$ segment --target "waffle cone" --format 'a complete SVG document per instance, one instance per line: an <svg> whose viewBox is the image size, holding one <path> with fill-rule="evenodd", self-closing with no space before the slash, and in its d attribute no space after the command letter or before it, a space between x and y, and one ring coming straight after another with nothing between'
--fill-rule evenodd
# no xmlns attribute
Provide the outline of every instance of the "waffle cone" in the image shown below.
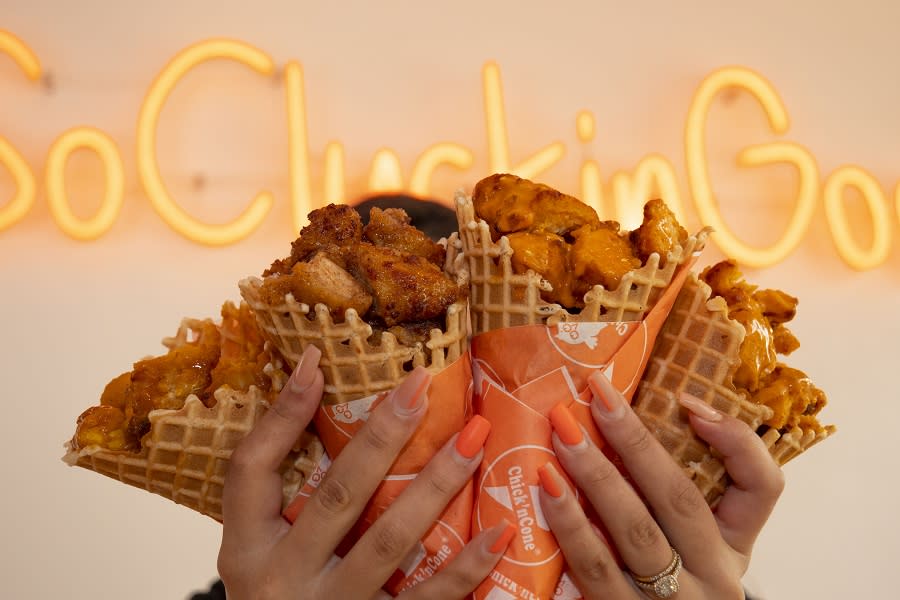
<svg viewBox="0 0 900 600"><path fill-rule="evenodd" d="M460 357L467 350L467 302L460 301L448 306L444 329L431 329L428 341L410 346L401 344L393 334L383 331L379 339L372 339L373 328L352 309L346 310L343 322L335 322L328 307L322 303L313 307L297 301L288 293L280 304L272 305L265 301L259 291L264 281L257 277L248 277L239 282L241 294L256 316L258 324L264 335L279 351L291 367L295 367L307 345L314 344L322 353L319 365L325 377L323 404L339 404L393 389L417 366L424 366L436 374ZM465 285L465 270L454 271L460 284Z"/></svg>
<svg viewBox="0 0 900 600"><path fill-rule="evenodd" d="M685 412L676 399L683 392L693 395L722 412L742 420L756 431L772 414L771 408L751 402L746 392L736 389L731 379L740 363L739 350L745 334L744 326L728 318L728 306L722 297L711 298L711 289L692 272L681 290L669 315L658 336L648 365L633 401L634 410L673 457L681 464L712 506L716 503L729 483L723 463L709 445L693 433ZM770 429L761 436L777 463L782 465L832 433L833 427L805 430L798 427L785 432Z"/></svg>
<svg viewBox="0 0 900 600"><path fill-rule="evenodd" d="M66 444L64 462L91 470L128 484L160 495L220 521L222 517L222 494L225 475L232 452L269 407L269 395L252 385L247 391L238 391L224 385L214 391L215 404L207 408L196 395L189 395L181 409L156 409L149 414L150 430L143 440L140 452L107 450L96 445L74 450L71 441ZM322 455L323 447L316 434L305 432L281 466L283 481L283 504L287 506L312 472ZM187 343L202 321L184 318L176 336L162 340L163 344L171 349ZM276 391L282 387L286 378L280 366L269 363L265 369ZM223 338L230 335L226 328L219 328Z"/></svg>
<svg viewBox="0 0 900 600"><path fill-rule="evenodd" d="M685 244L667 255L664 266L658 254L652 254L643 266L625 274L616 290L609 290L597 285L584 296L585 307L575 316L558 304L549 303L541 299L541 292L551 290L550 284L531 270L521 274L514 273L511 260L513 252L506 237L501 237L497 243L492 240L488 224L476 216L471 197L459 191L456 197L457 216L462 253L466 261L470 279L470 309L473 335L497 329L532 324L555 324L561 321L588 322L607 322L640 321L653 306L671 281L678 268L703 249L708 233L707 228L689 237Z"/></svg>

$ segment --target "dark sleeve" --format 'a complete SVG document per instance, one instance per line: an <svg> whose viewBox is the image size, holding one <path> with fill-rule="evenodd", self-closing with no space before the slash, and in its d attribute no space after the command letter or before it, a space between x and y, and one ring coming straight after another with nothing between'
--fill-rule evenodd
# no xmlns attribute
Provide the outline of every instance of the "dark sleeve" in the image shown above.
<svg viewBox="0 0 900 600"><path fill-rule="evenodd" d="M189 600L226 600L226 595L224 585L221 580L216 580L211 586L208 592L194 592L189 598Z"/></svg>

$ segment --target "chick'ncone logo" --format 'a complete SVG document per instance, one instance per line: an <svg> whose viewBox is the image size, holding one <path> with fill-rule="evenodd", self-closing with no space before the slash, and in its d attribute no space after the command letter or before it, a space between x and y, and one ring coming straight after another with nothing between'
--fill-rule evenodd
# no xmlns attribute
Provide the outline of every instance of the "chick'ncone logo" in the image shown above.
<svg viewBox="0 0 900 600"><path fill-rule="evenodd" d="M479 529L489 528L504 517L516 526L517 533L503 559L517 565L534 566L547 563L555 558L559 552L541 509L539 497L539 483L537 473L532 465L545 463L555 457L549 448L537 445L521 445L509 449L501 454L485 468L477 495L483 499L477 506L476 517Z"/></svg>

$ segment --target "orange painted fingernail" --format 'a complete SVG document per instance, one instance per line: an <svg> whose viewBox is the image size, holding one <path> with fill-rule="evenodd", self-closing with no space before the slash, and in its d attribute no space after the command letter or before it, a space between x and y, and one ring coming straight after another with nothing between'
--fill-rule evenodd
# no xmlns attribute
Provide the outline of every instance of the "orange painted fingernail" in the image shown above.
<svg viewBox="0 0 900 600"><path fill-rule="evenodd" d="M538 468L538 475L542 487L548 494L554 498L560 498L563 494L563 489L558 479L559 475L552 463L549 462Z"/></svg>
<svg viewBox="0 0 900 600"><path fill-rule="evenodd" d="M486 419L479 415L475 415L465 426L460 432L455 445L456 451L462 456L467 459L471 459L482 449L491 430L491 423Z"/></svg>
<svg viewBox="0 0 900 600"><path fill-rule="evenodd" d="M575 446L581 443L584 438L582 430L579 424L570 410L562 401L550 410L549 418L553 428L563 443L569 446Z"/></svg>
<svg viewBox="0 0 900 600"><path fill-rule="evenodd" d="M514 525L508 522L504 530L494 543L489 549L490 553L499 553L506 550L515 534L516 529Z"/></svg>

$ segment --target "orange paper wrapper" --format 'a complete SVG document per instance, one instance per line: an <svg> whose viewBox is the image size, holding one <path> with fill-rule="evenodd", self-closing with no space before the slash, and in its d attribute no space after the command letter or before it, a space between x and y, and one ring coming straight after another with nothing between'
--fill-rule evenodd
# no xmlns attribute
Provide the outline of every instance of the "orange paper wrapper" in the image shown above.
<svg viewBox="0 0 900 600"><path fill-rule="evenodd" d="M403 491L441 447L463 427L471 414L472 378L470 355L466 353L434 376L429 390L426 416L376 491L356 525L343 542L337 554L343 555ZM396 594L436 574L458 554L471 537L471 517L474 498L474 482L470 481L447 507L383 589ZM320 406L314 419L318 433L327 452L295 499L284 512L284 518L293 523L327 471L333 457L337 457L349 441L364 426L369 414L387 397L388 391L340 404Z"/></svg>
<svg viewBox="0 0 900 600"><path fill-rule="evenodd" d="M605 445L590 415L591 394L587 381L591 374L600 369L630 401L636 390L656 339L694 260L682 265L656 304L641 321L562 323L555 325L529 325L495 330L473 337L471 348L475 386L474 410L493 424L476 484L473 534L490 527L504 518L517 525L518 532L496 568L474 593L476 600L503 600L515 598L568 600L582 597L573 582L564 574L565 560L540 510L537 468L550 461L564 474L552 447L549 412L558 402L565 402L598 447Z"/></svg>

